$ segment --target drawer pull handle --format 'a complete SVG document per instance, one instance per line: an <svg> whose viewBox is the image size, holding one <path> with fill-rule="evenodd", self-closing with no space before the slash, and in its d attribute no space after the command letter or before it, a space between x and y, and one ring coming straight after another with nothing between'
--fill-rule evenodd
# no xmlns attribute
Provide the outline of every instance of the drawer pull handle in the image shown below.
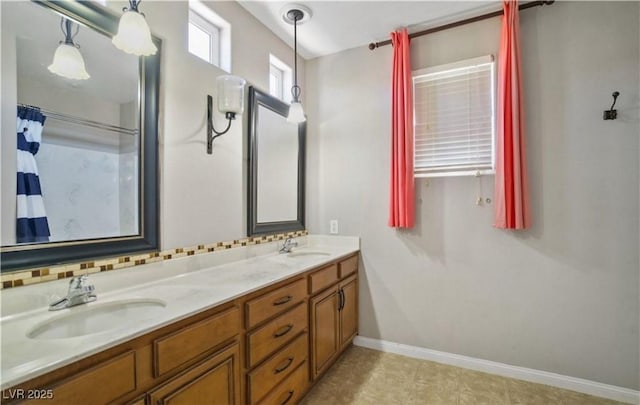
<svg viewBox="0 0 640 405"><path fill-rule="evenodd" d="M286 364L281 365L283 366L278 367L274 370L274 374L277 374L287 369L292 363L294 359L294 357L289 357L285 362Z"/></svg>
<svg viewBox="0 0 640 405"><path fill-rule="evenodd" d="M275 306L277 306L285 304L292 300L293 296L289 295L286 296L278 299L272 304Z"/></svg>
<svg viewBox="0 0 640 405"><path fill-rule="evenodd" d="M286 335L289 331L290 332L293 327L293 324L288 324L275 333L274 336L276 338Z"/></svg>
<svg viewBox="0 0 640 405"><path fill-rule="evenodd" d="M284 400L280 405L284 405L289 402L289 401L292 397L294 393L294 390L290 390L288 393L287 397Z"/></svg>

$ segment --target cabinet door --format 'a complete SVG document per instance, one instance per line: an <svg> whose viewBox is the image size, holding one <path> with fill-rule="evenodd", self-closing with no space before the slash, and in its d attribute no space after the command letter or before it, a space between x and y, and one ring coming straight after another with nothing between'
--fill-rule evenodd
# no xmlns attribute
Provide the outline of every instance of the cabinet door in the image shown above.
<svg viewBox="0 0 640 405"><path fill-rule="evenodd" d="M210 357L161 386L149 394L150 404L155 405L189 405L198 404L225 405L240 404L240 386L239 347L236 343Z"/></svg>
<svg viewBox="0 0 640 405"><path fill-rule="evenodd" d="M345 280L340 284L340 288L342 296L342 308L340 312L340 343L341 347L349 343L357 333L358 327L358 289L357 278L354 276Z"/></svg>
<svg viewBox="0 0 640 405"><path fill-rule="evenodd" d="M339 351L340 342L339 331L339 315L338 308L339 304L338 293L338 284L328 290L314 297L310 300L311 322L311 339L312 375L314 379L321 373Z"/></svg>

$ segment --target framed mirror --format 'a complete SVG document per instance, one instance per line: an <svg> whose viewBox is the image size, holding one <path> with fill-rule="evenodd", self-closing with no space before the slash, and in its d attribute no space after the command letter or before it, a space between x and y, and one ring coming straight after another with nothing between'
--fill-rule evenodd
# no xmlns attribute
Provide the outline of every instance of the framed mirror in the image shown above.
<svg viewBox="0 0 640 405"><path fill-rule="evenodd" d="M138 57L124 53L113 46L110 39L117 31L119 15L93 2L39 1L35 2L2 2L2 111L1 262L2 272L112 256L158 250L158 102L161 41L153 38L159 51L151 57ZM74 46L66 47L64 56L58 53L70 40Z"/></svg>
<svg viewBox="0 0 640 405"><path fill-rule="evenodd" d="M303 230L305 214L305 153L306 123L293 124L286 122L289 106L280 100L253 87L249 87L249 149L248 232L248 236Z"/></svg>

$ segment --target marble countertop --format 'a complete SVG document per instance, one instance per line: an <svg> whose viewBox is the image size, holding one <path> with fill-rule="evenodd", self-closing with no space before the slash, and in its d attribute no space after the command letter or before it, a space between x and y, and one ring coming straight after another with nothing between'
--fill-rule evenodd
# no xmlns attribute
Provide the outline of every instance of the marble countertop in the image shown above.
<svg viewBox="0 0 640 405"><path fill-rule="evenodd" d="M311 235L298 238L299 246L292 251L321 251L329 254L322 256L315 255L291 257L277 253L277 243L250 246L143 265L127 269L90 275L89 280L96 288L98 301L58 311L48 311L48 303L67 294L68 279L0 291L3 315L0 319L1 349L1 389L5 389L175 322L327 263L347 256L359 250L359 237ZM142 299L161 300L166 306L148 317L130 322L124 319L121 326L103 332L70 338L52 339L33 339L26 336L31 330L58 317L63 317L95 306L117 301Z"/></svg>

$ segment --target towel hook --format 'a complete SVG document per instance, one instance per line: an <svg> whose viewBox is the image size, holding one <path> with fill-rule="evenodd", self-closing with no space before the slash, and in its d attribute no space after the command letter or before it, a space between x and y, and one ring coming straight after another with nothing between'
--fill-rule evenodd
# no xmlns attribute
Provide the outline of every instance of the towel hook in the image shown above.
<svg viewBox="0 0 640 405"><path fill-rule="evenodd" d="M616 105L617 98L620 94L617 90L612 93L613 98L613 102L609 110L605 110L603 115L603 119L606 120L615 120L617 117L617 110L614 109L615 103Z"/></svg>

